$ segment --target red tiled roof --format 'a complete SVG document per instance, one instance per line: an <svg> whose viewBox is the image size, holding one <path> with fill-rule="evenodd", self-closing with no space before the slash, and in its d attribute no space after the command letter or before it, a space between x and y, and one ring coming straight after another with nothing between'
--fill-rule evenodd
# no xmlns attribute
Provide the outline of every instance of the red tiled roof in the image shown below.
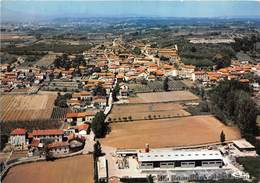
<svg viewBox="0 0 260 183"><path fill-rule="evenodd" d="M11 133L11 135L25 135L26 134L26 130L22 128L18 128L14 129Z"/></svg>
<svg viewBox="0 0 260 183"><path fill-rule="evenodd" d="M50 144L48 144L48 148L51 148L49 149L53 148L57 148L62 147L69 146L69 143L67 142L54 142Z"/></svg>
<svg viewBox="0 0 260 183"><path fill-rule="evenodd" d="M78 112L80 113L73 112L67 113L66 117L69 118L78 117L82 117L95 115L95 112L91 111L88 111L84 112Z"/></svg>
<svg viewBox="0 0 260 183"><path fill-rule="evenodd" d="M33 130L32 135L32 136L45 135L60 135L64 134L64 131L63 130L55 129L50 129L46 130Z"/></svg>
<svg viewBox="0 0 260 183"><path fill-rule="evenodd" d="M40 139L33 139L30 145L30 146L34 147L38 147L40 142Z"/></svg>
<svg viewBox="0 0 260 183"><path fill-rule="evenodd" d="M89 128L89 124L80 124L82 125L74 126L69 127L73 129L78 129L79 131L83 130L87 130Z"/></svg>

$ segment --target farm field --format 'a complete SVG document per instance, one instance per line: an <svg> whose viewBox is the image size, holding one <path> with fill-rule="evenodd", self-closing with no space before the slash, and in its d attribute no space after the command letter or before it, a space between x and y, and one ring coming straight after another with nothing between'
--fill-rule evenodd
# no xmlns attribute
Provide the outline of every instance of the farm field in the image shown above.
<svg viewBox="0 0 260 183"><path fill-rule="evenodd" d="M5 121L23 121L50 119L52 112L56 95L4 95L0 97L0 120Z"/></svg>
<svg viewBox="0 0 260 183"><path fill-rule="evenodd" d="M143 148L146 143L150 144L151 148L173 147L186 146L198 145L202 144L215 143L219 142L220 136L221 131L223 130L226 136L226 140L239 139L241 136L238 128L231 127L227 127L214 117L210 115L206 115L202 116L193 116L171 119L149 120L137 121L133 122L117 123L110 123L111 131L105 138L101 140L102 144L107 146L111 146L117 148Z"/></svg>
<svg viewBox="0 0 260 183"><path fill-rule="evenodd" d="M21 165L16 166L10 169L6 176L3 180L3 183L49 183L89 183L94 182L93 175L93 160L92 155L81 155L78 156L52 161L39 162Z"/></svg>
<svg viewBox="0 0 260 183"><path fill-rule="evenodd" d="M192 101L197 101L200 99L189 91L172 91L170 92L162 92L144 93L138 93L136 97L129 98L129 103L148 103L165 102L173 102Z"/></svg>
<svg viewBox="0 0 260 183"><path fill-rule="evenodd" d="M150 104L132 104L114 105L112 110L107 119L108 119L109 122L126 121L126 120L130 121L135 120L139 120L159 118L181 117L182 117L191 115L187 112L184 107L178 104L172 103L152 103Z"/></svg>

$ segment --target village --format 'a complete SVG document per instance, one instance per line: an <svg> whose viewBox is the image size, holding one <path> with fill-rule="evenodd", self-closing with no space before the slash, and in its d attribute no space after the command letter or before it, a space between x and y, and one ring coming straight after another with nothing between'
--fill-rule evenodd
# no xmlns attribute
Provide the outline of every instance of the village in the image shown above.
<svg viewBox="0 0 260 183"><path fill-rule="evenodd" d="M9 137L8 141L5 145L1 166L1 177L7 176L2 182L8 182L12 180L7 171L13 166L20 163L32 162L71 157L76 157L81 154L96 154L96 145L101 146L103 155L98 154L95 158L96 169L87 173L97 176L98 180L108 182L114 179L122 181L133 179L141 179L151 175L156 182L164 182L194 180L215 180L229 178L250 180L250 176L236 161L236 157L251 156L257 156L254 146L244 139L237 128L227 126L210 114L200 115L194 115L189 109L200 105L201 97L194 92L194 88L206 90L217 85L222 80L235 80L243 84L249 85L252 89L255 100L259 100L259 83L247 76L252 75L260 76L260 65L241 60L232 60L230 66L210 71L199 69L192 65L184 64L178 52L178 44L171 48L152 48L150 44L145 44L141 41L134 41L127 44L119 37L110 42L105 42L79 54L59 54L49 53L34 65L25 67L20 66L24 61L21 57L11 64L1 64L1 105L6 106L1 111L1 120L6 124L5 131ZM97 135L100 128L93 125L93 120L103 118L103 124L108 128L107 134ZM18 96L26 95L26 99ZM185 137L189 134L190 138Z"/></svg>

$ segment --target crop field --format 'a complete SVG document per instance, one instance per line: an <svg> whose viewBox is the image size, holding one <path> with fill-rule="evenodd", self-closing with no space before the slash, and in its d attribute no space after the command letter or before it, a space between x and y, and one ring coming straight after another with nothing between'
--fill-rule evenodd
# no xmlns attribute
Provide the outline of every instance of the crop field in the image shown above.
<svg viewBox="0 0 260 183"><path fill-rule="evenodd" d="M23 40L34 39L34 36L31 36L19 34L1 34L1 36L0 40L3 41L10 41L19 40Z"/></svg>
<svg viewBox="0 0 260 183"><path fill-rule="evenodd" d="M190 92L185 90L186 91L180 91L162 92L143 93L138 93L136 97L129 98L129 103L148 103L167 102L174 102L193 101L198 101L199 99L199 98Z"/></svg>
<svg viewBox="0 0 260 183"><path fill-rule="evenodd" d="M56 95L4 95L0 97L0 120L3 121L22 121L29 120L27 121L36 120L50 119L52 112Z"/></svg>
<svg viewBox="0 0 260 183"><path fill-rule="evenodd" d="M190 116L189 115L191 114L186 111L184 107L178 104L172 103L153 103L149 104L132 104L114 105L112 110L107 119L108 119L109 122L130 121L137 120L165 118Z"/></svg>
<svg viewBox="0 0 260 183"><path fill-rule="evenodd" d="M102 144L107 146L111 146L117 148L143 148L146 143L147 143L153 148L173 147L186 146L200 145L205 144L218 143L220 139L220 134L223 129L227 140L232 140L241 138L240 133L238 128L230 127L226 126L214 117L210 115L205 115L203 116L193 116L178 118L167 119L151 120L136 121L127 123L110 123L111 131L105 138L101 140Z"/></svg>
<svg viewBox="0 0 260 183"><path fill-rule="evenodd" d="M6 176L3 180L3 183L36 183L34 182L41 183L89 183L94 182L93 176L94 172L93 165L93 160L92 155L81 155L78 156L52 161L39 162L21 165L16 166L10 169Z"/></svg>

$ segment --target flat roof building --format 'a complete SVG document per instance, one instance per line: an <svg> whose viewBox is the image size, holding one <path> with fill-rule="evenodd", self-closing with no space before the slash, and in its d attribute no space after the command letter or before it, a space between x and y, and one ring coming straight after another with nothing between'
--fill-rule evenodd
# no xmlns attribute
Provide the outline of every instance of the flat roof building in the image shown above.
<svg viewBox="0 0 260 183"><path fill-rule="evenodd" d="M236 148L241 151L255 151L255 147L247 141L244 139L240 139L238 140L234 140L233 143Z"/></svg>
<svg viewBox="0 0 260 183"><path fill-rule="evenodd" d="M166 169L178 167L184 168L201 167L221 167L224 165L223 158L220 152L215 150L210 150L190 151L180 150L172 151L168 150L164 150L162 151L152 151L144 153L138 153L138 160L140 169L166 168Z"/></svg>

